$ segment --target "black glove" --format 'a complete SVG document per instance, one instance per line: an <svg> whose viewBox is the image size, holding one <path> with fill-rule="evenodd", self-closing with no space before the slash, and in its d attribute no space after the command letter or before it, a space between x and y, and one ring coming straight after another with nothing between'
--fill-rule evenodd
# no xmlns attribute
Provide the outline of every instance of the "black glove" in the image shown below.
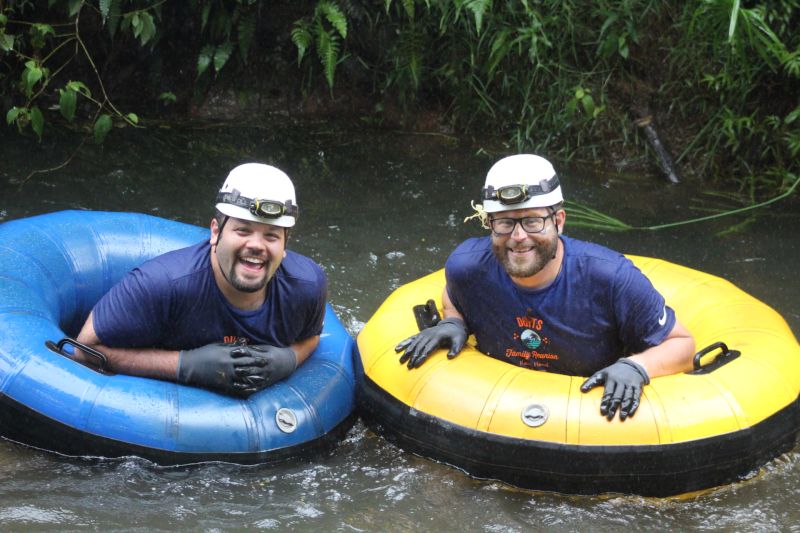
<svg viewBox="0 0 800 533"><path fill-rule="evenodd" d="M253 345L248 347L252 352L255 359L254 364L247 366L241 365L237 366L237 380L246 384L254 384L259 386L259 390L269 386L287 377L297 368L297 358L295 353L291 348L277 347L269 345Z"/></svg>
<svg viewBox="0 0 800 533"><path fill-rule="evenodd" d="M250 379L250 369L259 365L264 366L264 361L260 357L260 351L247 346L236 344L220 344L207 345L194 349L180 351L178 368L177 381L183 384L205 388L226 394L235 396L246 397L265 387L258 378Z"/></svg>
<svg viewBox="0 0 800 533"><path fill-rule="evenodd" d="M639 405L643 386L649 384L650 380L646 370L639 364L627 358L622 358L613 364L597 372L590 377L581 385L581 389L584 393L597 386L605 384L604 394L600 406L600 412L611 421L619 407L619 418L623 421L629 416L633 416Z"/></svg>
<svg viewBox="0 0 800 533"><path fill-rule="evenodd" d="M460 352L467 340L468 332L465 323L460 319L452 317L440 321L437 325L423 330L419 333L400 342L395 348L395 352L405 351L398 361L402 364L408 362L407 367L411 369L421 366L431 352L440 347L449 346L448 358L452 359Z"/></svg>

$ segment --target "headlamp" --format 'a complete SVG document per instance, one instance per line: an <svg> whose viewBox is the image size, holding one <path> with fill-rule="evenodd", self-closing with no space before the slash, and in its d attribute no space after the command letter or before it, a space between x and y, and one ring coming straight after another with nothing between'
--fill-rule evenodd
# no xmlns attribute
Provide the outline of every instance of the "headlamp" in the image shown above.
<svg viewBox="0 0 800 533"><path fill-rule="evenodd" d="M512 205L522 203L534 196L546 194L556 189L559 185L557 174L548 180L543 180L537 185L525 185L521 184L504 186L497 189L490 185L482 190L482 200L495 200L505 205Z"/></svg>
<svg viewBox="0 0 800 533"><path fill-rule="evenodd" d="M253 199L241 196L237 189L229 193L224 193L220 192L217 196L216 203L224 203L247 209L252 214L259 217L274 219L285 215L297 218L299 210L297 205L293 205L291 198L284 203L278 201L265 199Z"/></svg>

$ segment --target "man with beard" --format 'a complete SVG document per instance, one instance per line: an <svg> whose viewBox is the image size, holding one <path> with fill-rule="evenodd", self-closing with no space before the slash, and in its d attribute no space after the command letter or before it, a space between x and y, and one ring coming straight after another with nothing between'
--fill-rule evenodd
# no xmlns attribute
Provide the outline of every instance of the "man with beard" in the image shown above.
<svg viewBox="0 0 800 533"><path fill-rule="evenodd" d="M463 347L470 332L475 335L478 350L493 357L530 369L589 377L580 388L584 392L604 383L605 388L600 410L610 421L618 410L622 421L636 413L643 387L653 377L691 370L695 341L650 282L626 257L607 248L561 235L566 217L559 180L551 164L539 156L523 154L503 158L489 170L482 194L483 205L479 213L491 236L466 240L450 255L445 266L446 286L442 296L444 320L397 345L396 350L404 352L399 361L411 369L419 367L436 347L449 347L448 358L455 357Z"/></svg>
<svg viewBox="0 0 800 533"><path fill-rule="evenodd" d="M210 240L154 258L129 273L96 304L78 336L78 341L104 353L107 359L107 371L168 380L238 396L247 396L291 374L316 348L322 328L327 283L321 268L307 257L286 250L289 231L299 216L294 187L287 174L270 165L247 163L232 169L217 196L216 213L210 224ZM87 363L87 356L78 350L75 358Z"/></svg>

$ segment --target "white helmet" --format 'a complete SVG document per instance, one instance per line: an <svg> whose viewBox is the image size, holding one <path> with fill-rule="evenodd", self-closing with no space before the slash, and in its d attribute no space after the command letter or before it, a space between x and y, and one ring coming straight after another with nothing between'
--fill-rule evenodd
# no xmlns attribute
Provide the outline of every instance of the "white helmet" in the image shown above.
<svg viewBox="0 0 800 533"><path fill-rule="evenodd" d="M217 196L216 208L225 215L239 219L274 225L288 228L294 226L299 212L293 185L289 177L282 171L272 166L258 163L247 163L238 166L231 170Z"/></svg>
<svg viewBox="0 0 800 533"><path fill-rule="evenodd" d="M506 157L496 162L487 173L485 184L481 194L484 211L488 213L518 209L552 206L563 201L562 192L558 178L551 163L542 157L530 154L519 154Z"/></svg>

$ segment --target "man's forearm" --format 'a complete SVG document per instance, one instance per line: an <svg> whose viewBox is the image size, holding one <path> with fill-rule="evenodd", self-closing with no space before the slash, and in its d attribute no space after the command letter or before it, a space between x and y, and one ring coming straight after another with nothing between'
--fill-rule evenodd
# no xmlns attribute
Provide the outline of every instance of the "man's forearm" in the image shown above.
<svg viewBox="0 0 800 533"><path fill-rule="evenodd" d="M693 367L693 358L695 351L695 342L693 336L677 321L675 326L670 334L660 345L652 347L638 354L628 357L645 368L650 378L690 371Z"/></svg>
<svg viewBox="0 0 800 533"><path fill-rule="evenodd" d="M319 335L294 343L290 346L296 355L297 359L297 366L299 367L310 355L317 347L319 343L320 337Z"/></svg>
<svg viewBox="0 0 800 533"><path fill-rule="evenodd" d="M176 381L179 356L178 351L156 349L112 348L99 344L91 344L90 346L104 354L107 359L107 370L115 373L139 376L174 381ZM94 359L87 357L76 349L76 360L86 363L94 364Z"/></svg>

